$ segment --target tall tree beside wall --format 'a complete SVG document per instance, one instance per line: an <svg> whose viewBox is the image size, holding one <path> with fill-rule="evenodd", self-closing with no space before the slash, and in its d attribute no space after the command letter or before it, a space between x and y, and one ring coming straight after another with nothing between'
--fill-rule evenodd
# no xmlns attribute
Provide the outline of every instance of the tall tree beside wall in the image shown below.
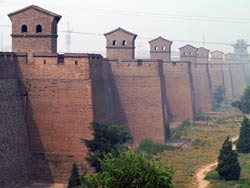
<svg viewBox="0 0 250 188"><path fill-rule="evenodd" d="M248 118L244 117L244 119L241 123L242 126L241 127L240 132L239 139L237 143L237 151L240 153L250 153L250 122Z"/></svg>
<svg viewBox="0 0 250 188"><path fill-rule="evenodd" d="M220 153L218 159L218 165L216 169L219 175L220 179L228 181L237 180L239 180L241 171L240 165L238 161L238 156L237 152L232 150L232 143L230 140L229 135L224 142L220 151Z"/></svg>
<svg viewBox="0 0 250 188"><path fill-rule="evenodd" d="M235 101L232 103L232 107L233 106L237 108L239 108L239 110L243 113L250 113L250 86L247 86L244 91L242 96L241 96L240 100Z"/></svg>
<svg viewBox="0 0 250 188"><path fill-rule="evenodd" d="M90 162L91 166L95 168L96 172L100 172L100 160L104 158L104 155L111 152L117 155L119 154L119 150L124 147L126 146L122 145L125 143L131 138L128 130L127 126L123 125L108 124L104 124L92 123L91 126L93 130L93 139L91 140L86 140L84 139L83 141L86 145L89 151L89 153L87 159Z"/></svg>

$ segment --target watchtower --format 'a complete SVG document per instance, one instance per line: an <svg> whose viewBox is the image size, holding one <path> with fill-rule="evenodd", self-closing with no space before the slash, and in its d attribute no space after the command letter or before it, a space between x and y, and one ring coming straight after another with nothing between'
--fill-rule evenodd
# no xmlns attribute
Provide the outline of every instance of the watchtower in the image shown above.
<svg viewBox="0 0 250 188"><path fill-rule="evenodd" d="M161 60L170 62L171 60L171 49L172 41L170 41L160 36L159 37L150 41L149 40L150 50L150 59L161 59Z"/></svg>
<svg viewBox="0 0 250 188"><path fill-rule="evenodd" d="M222 52L218 50L211 52L211 57L210 62L213 63L223 63L224 59L223 61L224 52Z"/></svg>
<svg viewBox="0 0 250 188"><path fill-rule="evenodd" d="M208 63L209 55L209 50L203 47L199 47L201 48L198 48L197 53L197 63Z"/></svg>
<svg viewBox="0 0 250 188"><path fill-rule="evenodd" d="M180 60L183 61L188 61L192 63L196 63L197 61L197 54L198 48L197 48L193 46L188 44L189 45L182 46L184 47L179 48L180 52Z"/></svg>
<svg viewBox="0 0 250 188"><path fill-rule="evenodd" d="M250 45L248 44L247 43L245 40L236 40L238 41L234 44L231 45L234 47L234 55L235 53L237 57L239 62L242 63L246 63L248 61L249 57L249 55L247 49Z"/></svg>
<svg viewBox="0 0 250 188"><path fill-rule="evenodd" d="M225 64L226 63L233 63L237 62L237 55L233 53L228 53L224 55Z"/></svg>
<svg viewBox="0 0 250 188"><path fill-rule="evenodd" d="M106 49L107 49L106 53L106 57L112 59L134 59L135 57L135 40L137 36L136 34L130 32L123 29L119 27L119 28L105 34L104 35L106 38Z"/></svg>
<svg viewBox="0 0 250 188"><path fill-rule="evenodd" d="M8 15L12 23L12 52L27 52L30 58L33 53L57 53L57 25L61 17L60 15L51 12L35 5L32 5L14 12L9 14Z"/></svg>

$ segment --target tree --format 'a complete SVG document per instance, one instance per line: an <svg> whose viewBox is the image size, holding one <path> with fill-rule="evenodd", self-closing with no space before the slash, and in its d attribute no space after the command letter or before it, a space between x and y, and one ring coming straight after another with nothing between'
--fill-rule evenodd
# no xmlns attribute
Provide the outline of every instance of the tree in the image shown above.
<svg viewBox="0 0 250 188"><path fill-rule="evenodd" d="M218 158L218 165L216 169L219 175L220 179L223 179L227 181L234 180L239 180L240 176L241 170L238 160L238 156L237 152L232 150L232 143L229 139L229 135L224 142L220 151L220 154Z"/></svg>
<svg viewBox="0 0 250 188"><path fill-rule="evenodd" d="M81 185L81 179L80 181L79 171L77 166L76 163L73 163L72 167L71 174L68 184L68 188L73 188Z"/></svg>
<svg viewBox="0 0 250 188"><path fill-rule="evenodd" d="M85 176L86 184L85 188L173 188L172 181L172 177L173 173L172 169L168 168L164 168L159 165L155 162L148 159L141 154L134 152L130 150L125 152L121 152L119 156L116 156L110 153L106 155L102 161L101 160L101 165L102 171L96 174L89 174Z"/></svg>
<svg viewBox="0 0 250 188"><path fill-rule="evenodd" d="M242 96L241 97L239 101L234 101L232 104L232 106L239 108L239 110L243 113L250 113L250 86L247 86L244 91Z"/></svg>
<svg viewBox="0 0 250 188"><path fill-rule="evenodd" d="M92 123L93 135L93 139L91 140L83 140L83 141L86 145L88 147L89 153L87 159L90 162L91 166L95 168L96 172L100 172L100 160L104 158L104 154L111 152L112 152L117 155L119 154L118 150L124 147L123 144L127 142L130 138L130 135L127 126L121 125L108 124L104 124Z"/></svg>
<svg viewBox="0 0 250 188"><path fill-rule="evenodd" d="M241 126L239 138L237 144L237 151L240 153L250 153L250 122L248 118L244 117L244 119L241 123L242 126Z"/></svg>
<svg viewBox="0 0 250 188"><path fill-rule="evenodd" d="M225 100L225 92L226 90L224 86L222 85L215 87L215 92L213 93L214 107L216 108L220 107L221 103L221 102Z"/></svg>

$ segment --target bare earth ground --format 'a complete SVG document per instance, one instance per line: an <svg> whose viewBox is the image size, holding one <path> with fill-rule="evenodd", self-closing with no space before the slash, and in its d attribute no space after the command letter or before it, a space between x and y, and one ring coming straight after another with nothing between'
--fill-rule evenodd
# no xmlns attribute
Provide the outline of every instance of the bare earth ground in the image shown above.
<svg viewBox="0 0 250 188"><path fill-rule="evenodd" d="M209 181L204 179L208 173L214 169L214 167L216 167L218 163L217 161L210 163L202 167L198 170L197 169L196 177L198 184L198 188L206 188L209 184L210 182ZM235 142L238 138L238 136L232 138L232 142ZM235 144L234 146L233 144L233 150L237 149L236 148Z"/></svg>

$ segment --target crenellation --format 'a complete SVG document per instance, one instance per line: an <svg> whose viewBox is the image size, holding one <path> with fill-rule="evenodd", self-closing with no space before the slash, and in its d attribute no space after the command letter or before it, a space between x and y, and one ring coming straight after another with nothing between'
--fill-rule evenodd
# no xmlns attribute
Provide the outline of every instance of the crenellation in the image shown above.
<svg viewBox="0 0 250 188"><path fill-rule="evenodd" d="M0 184L5 188L17 188L27 185L30 181L52 183L67 183L72 163L77 162L81 172L89 169L86 159L87 149L80 139L92 139L92 131L89 126L90 122L104 123L127 124L133 138L133 144L138 145L143 139L149 139L159 143L168 142L170 137L169 124L174 121L180 122L186 119L193 120L197 111L208 112L213 110L213 100L212 95L216 86L223 85L226 89L226 99L240 96L243 91L250 76L248 72L249 63L239 63L234 54L224 54L219 51L211 52L212 58L208 63L209 50L202 47L198 48L188 45L180 48L180 55L181 61L171 61L171 48L172 42L160 37L150 41L150 59L135 59L135 40L137 35L121 28L116 29L105 34L106 40L107 58L103 58L101 54L75 53L57 53L57 24L62 16L33 5L9 14L12 24L12 40L13 52L0 52L0 111L1 119L0 123L4 134L0 134L0 138L5 141L0 147L4 154L4 164L0 164ZM7 171L1 172L4 165L8 167ZM15 161L12 165L11 160Z"/></svg>

